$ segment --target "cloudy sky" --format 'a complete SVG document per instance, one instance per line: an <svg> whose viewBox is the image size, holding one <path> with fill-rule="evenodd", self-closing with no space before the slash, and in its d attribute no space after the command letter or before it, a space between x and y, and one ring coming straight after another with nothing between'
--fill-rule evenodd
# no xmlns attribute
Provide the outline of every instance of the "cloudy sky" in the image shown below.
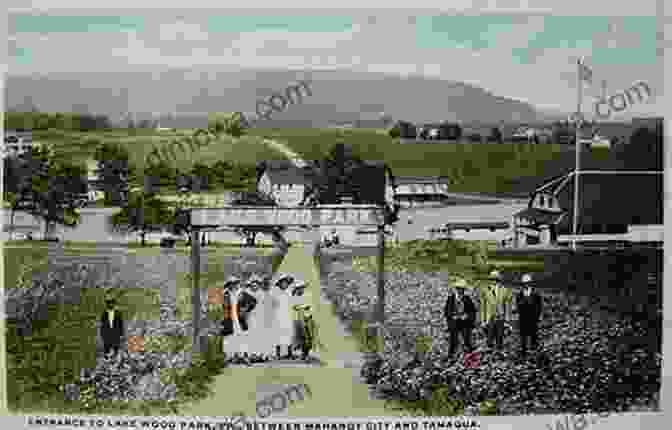
<svg viewBox="0 0 672 430"><path fill-rule="evenodd" d="M55 15L16 13L9 15L9 51L8 70L11 75L68 71L108 71L203 65L213 65L229 68L343 69L408 75L415 74L465 82L482 87L497 95L526 101L543 108L570 110L576 105L576 59L583 55L594 72L595 88L587 88L584 110L591 111L591 96L601 94L601 80L606 80L609 94L624 90L637 81L646 81L654 91L654 98L648 103L632 106L632 113L662 114L661 98L663 73L661 26L654 16L611 17L504 14L420 14L409 11L350 12L342 15L299 14L269 15L215 11L181 12L128 10L124 15Z"/></svg>

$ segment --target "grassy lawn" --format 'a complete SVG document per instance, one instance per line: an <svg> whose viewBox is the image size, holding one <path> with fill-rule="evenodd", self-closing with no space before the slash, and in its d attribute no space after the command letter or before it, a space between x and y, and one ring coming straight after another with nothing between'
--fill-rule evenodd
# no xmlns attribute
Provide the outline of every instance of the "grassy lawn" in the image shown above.
<svg viewBox="0 0 672 430"><path fill-rule="evenodd" d="M225 137L201 149L197 153L179 154L176 161L169 160L174 167L185 169L197 162L212 164L219 160L233 161L243 164L250 164L269 159L284 159L283 155L265 145L263 139L272 139L285 144L306 159L320 159L338 142L350 143L362 158L372 160L385 160L397 176L446 176L455 180L450 191L459 192L503 193L523 191L527 192L545 178L561 174L574 167L574 154L570 147L558 145L495 144L416 144L402 145L377 129L260 129L249 129L248 135L241 138ZM184 129L175 131L159 132L151 130L121 130L90 132L35 132L35 140L56 143L58 157L78 161L83 161L91 158L98 144L104 142L119 143L129 150L132 163L139 166L146 155L151 152L154 146L160 147L168 145L175 139L192 134L194 130ZM605 148L595 148L583 155L584 165L588 166L601 162L610 151Z"/></svg>
<svg viewBox="0 0 672 430"><path fill-rule="evenodd" d="M107 142L120 144L128 149L131 163L139 167L146 154L149 154L154 146L161 147L169 144L173 141L192 134L195 130L181 129L174 132L159 132L152 130L122 130L87 132L62 132L58 131L34 132L34 139L41 142L55 144L57 157L79 161L84 161L92 157L98 144ZM257 135L239 138L225 137L202 148L196 153L182 155L178 149L178 160L166 160L174 166L179 168L183 168L197 162L211 164L219 160L232 160L244 164L252 164L265 159L284 158L279 154L268 148Z"/></svg>
<svg viewBox="0 0 672 430"><path fill-rule="evenodd" d="M372 160L384 160L397 176L448 176L458 182L450 186L453 192L466 192L507 193L521 188L529 192L530 184L520 184L521 179L529 178L533 188L540 179L561 173L574 167L574 153L565 146L551 145L505 144L501 145L461 144L417 144L401 145L395 140L375 130L295 129L254 129L249 134L264 136L283 142L306 159L319 159L335 144L341 142L351 144L362 158ZM608 153L608 149L600 148L584 154L584 162L600 162Z"/></svg>

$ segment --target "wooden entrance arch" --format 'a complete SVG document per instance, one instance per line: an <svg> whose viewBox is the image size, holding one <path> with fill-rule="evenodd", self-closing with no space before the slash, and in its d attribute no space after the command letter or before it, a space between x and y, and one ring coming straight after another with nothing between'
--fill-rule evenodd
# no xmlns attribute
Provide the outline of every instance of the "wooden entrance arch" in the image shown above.
<svg viewBox="0 0 672 430"><path fill-rule="evenodd" d="M378 239L378 292L377 315L378 327L383 327L385 295L384 286L384 258L385 240L384 236L385 210L383 206L369 205L319 205L314 207L230 206L219 208L190 208L191 253L193 291L192 294L194 339L193 346L195 352L205 351L207 339L201 335L200 252L201 243L198 239L200 232L214 231L225 227L246 227L283 226L297 229L310 230L325 226L342 226L377 227ZM374 325L372 335L376 334Z"/></svg>

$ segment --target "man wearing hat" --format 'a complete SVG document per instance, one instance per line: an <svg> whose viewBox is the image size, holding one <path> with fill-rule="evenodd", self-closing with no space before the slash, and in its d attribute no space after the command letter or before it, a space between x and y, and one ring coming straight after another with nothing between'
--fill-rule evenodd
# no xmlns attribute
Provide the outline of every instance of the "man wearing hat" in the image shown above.
<svg viewBox="0 0 672 430"><path fill-rule="evenodd" d="M294 328L293 319L291 313L291 304L292 300L291 293L288 289L293 284L295 280L293 276L286 274L281 274L277 279L274 287L271 292L276 308L274 325L275 334L274 338L276 343L276 355L278 359L282 358L293 359L292 348L294 333ZM283 357L281 350L284 345L287 352Z"/></svg>
<svg viewBox="0 0 672 430"><path fill-rule="evenodd" d="M466 281L460 278L455 282L453 290L446 300L444 309L444 313L450 333L450 355L452 356L456 351L458 344L458 336L462 336L466 352L473 351L471 337L476 315L476 309L474 304L470 297L465 294L465 289L467 285Z"/></svg>
<svg viewBox="0 0 672 430"><path fill-rule="evenodd" d="M532 278L531 274L524 274L521 280L522 292L518 293L516 302L519 315L519 326L521 342L521 355L525 356L527 352L527 348L528 340L531 345L532 349L536 349L538 345L538 326L542 311L542 298L533 287Z"/></svg>
<svg viewBox="0 0 672 430"><path fill-rule="evenodd" d="M249 319L250 315L256 306L258 301L255 296L258 289L258 284L260 283L260 279L255 274L249 277L246 283L242 284L238 300L239 312L239 319L242 331L248 331L249 327Z"/></svg>
<svg viewBox="0 0 672 430"><path fill-rule="evenodd" d="M490 272L490 280L489 284L481 287L480 296L480 312L481 322L487 331L488 345L491 348L495 346L500 350L503 349L503 344L505 324L512 320L512 310L513 294L511 289L507 288L502 285L502 280L501 273L497 271Z"/></svg>
<svg viewBox="0 0 672 430"><path fill-rule="evenodd" d="M230 276L224 284L225 293L224 291L223 313L222 330L221 334L224 336L229 336L240 331L240 328L238 320L239 311L238 306L237 299L234 295L240 282L240 279L234 276Z"/></svg>
<svg viewBox="0 0 672 430"><path fill-rule="evenodd" d="M118 353L121 347L122 339L124 335L124 322L121 314L116 307L116 300L110 297L105 300L106 305L106 309L102 314L100 321L101 325L101 337L103 341L104 352L107 356L110 352Z"/></svg>

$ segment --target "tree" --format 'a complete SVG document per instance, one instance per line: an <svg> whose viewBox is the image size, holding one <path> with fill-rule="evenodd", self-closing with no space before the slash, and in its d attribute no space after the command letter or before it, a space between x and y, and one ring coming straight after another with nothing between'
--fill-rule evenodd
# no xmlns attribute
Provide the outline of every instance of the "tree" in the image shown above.
<svg viewBox="0 0 672 430"><path fill-rule="evenodd" d="M211 115L208 121L208 129L216 135L226 134L235 137L240 137L246 133L244 131L246 127L242 114L238 112L233 113L217 113Z"/></svg>
<svg viewBox="0 0 672 430"><path fill-rule="evenodd" d="M129 177L130 173L129 162L129 153L125 148L117 144L105 143L97 148L93 157L97 162L97 173L100 185L105 195L104 200L106 206L111 205L122 205L126 202L129 186Z"/></svg>
<svg viewBox="0 0 672 430"><path fill-rule="evenodd" d="M359 195L362 184L352 180L357 169L366 165L359 157L354 155L351 145L336 144L325 155L324 159L311 162L305 172L310 179L311 184L304 195L304 203L311 199L314 203L325 204L339 204L343 197L350 197L355 201L359 200Z"/></svg>
<svg viewBox="0 0 672 430"><path fill-rule="evenodd" d="M51 227L55 224L59 224L71 227L77 225L80 219L79 209L79 196L87 190L85 166L72 164L67 162L55 162L53 155L53 150L48 146L32 148L31 152L25 157L22 164L17 196L14 201L12 210L23 209L32 215L43 219L45 224L44 235L45 240L49 237Z"/></svg>
<svg viewBox="0 0 672 430"><path fill-rule="evenodd" d="M493 127L491 130L490 138L489 140L493 141L499 144L503 144L504 142L502 133L499 127Z"/></svg>
<svg viewBox="0 0 672 430"><path fill-rule="evenodd" d="M394 185L394 177L391 170L388 166L379 166L364 161L356 155L349 145L337 144L325 155L324 160L317 160L309 163L305 170L305 174L309 178L310 185L306 188L301 205L330 204L340 204L344 197L350 197L354 203L375 203L377 190L370 175L381 173ZM388 201L385 205L385 224L392 224L398 220L399 205Z"/></svg>
<svg viewBox="0 0 672 430"><path fill-rule="evenodd" d="M151 184L152 192L158 192L158 189L163 186L172 186L175 182L177 175L177 171L165 160L161 159L158 163L145 166L144 174L145 178L144 179L146 184ZM148 188L145 192L150 192Z"/></svg>
<svg viewBox="0 0 672 430"><path fill-rule="evenodd" d="M231 202L231 205L236 206L251 206L268 207L279 206L273 197L260 191L256 191L254 192L244 192L237 198ZM252 226L236 227L235 232L246 239L246 246L255 246L256 238L259 233L278 234L287 229L281 226L263 226Z"/></svg>
<svg viewBox="0 0 672 430"><path fill-rule="evenodd" d="M159 198L155 193L150 193L132 192L129 197L128 205L124 207L110 218L110 225L113 231L125 233L132 232L139 232L141 239L141 246L146 246L146 234L151 231L159 231L167 226L175 224L175 215L169 208L167 203Z"/></svg>
<svg viewBox="0 0 672 430"><path fill-rule="evenodd" d="M191 179L191 187L192 191L197 192L208 190L211 188L211 184L215 181L215 177L213 169L202 163L197 162L193 165L190 173Z"/></svg>

